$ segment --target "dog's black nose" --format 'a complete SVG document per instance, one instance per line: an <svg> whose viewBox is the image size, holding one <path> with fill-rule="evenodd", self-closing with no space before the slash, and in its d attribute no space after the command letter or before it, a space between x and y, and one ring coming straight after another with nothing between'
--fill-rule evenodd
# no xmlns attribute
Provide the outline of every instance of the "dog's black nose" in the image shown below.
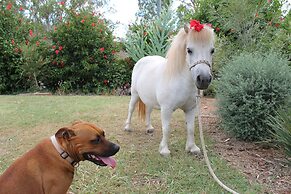
<svg viewBox="0 0 291 194"><path fill-rule="evenodd" d="M113 155L117 153L119 151L120 147L119 145L115 144L113 146L113 150L115 150L115 153Z"/></svg>

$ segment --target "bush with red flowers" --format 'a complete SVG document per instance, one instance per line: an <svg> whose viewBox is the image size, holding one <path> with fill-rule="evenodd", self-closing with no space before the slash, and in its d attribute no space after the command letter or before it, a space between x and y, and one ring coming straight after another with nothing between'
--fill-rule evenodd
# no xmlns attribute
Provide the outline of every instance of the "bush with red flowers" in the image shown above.
<svg viewBox="0 0 291 194"><path fill-rule="evenodd" d="M26 90L29 85L27 85L26 78L22 73L22 69L21 66L23 61L21 52L22 51L18 44L24 40L23 35L28 29L28 25L21 25L25 21L22 18L15 5L9 2L0 4L0 50L0 94L7 94L14 93L18 91Z"/></svg>
<svg viewBox="0 0 291 194"><path fill-rule="evenodd" d="M109 84L111 81L109 72L115 64L115 59L114 55L117 49L113 40L112 30L108 26L107 21L100 16L85 11L78 13L71 11L66 11L67 16L62 18L62 21L55 27L51 34L52 44L48 55L51 63L43 68L41 80L47 88L53 91L62 90L62 92L71 92L94 93L102 91L102 86L105 90L112 89L117 86ZM104 84L104 80L108 80L108 84Z"/></svg>

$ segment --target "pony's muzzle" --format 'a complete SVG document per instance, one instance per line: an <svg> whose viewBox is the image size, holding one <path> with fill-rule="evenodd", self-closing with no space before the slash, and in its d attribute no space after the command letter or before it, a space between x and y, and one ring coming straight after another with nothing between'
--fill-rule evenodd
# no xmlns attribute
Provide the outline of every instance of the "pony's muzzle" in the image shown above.
<svg viewBox="0 0 291 194"><path fill-rule="evenodd" d="M196 80L196 84L197 88L202 90L207 89L210 84L212 80L212 76L210 74L204 75L206 74L201 74L197 76Z"/></svg>

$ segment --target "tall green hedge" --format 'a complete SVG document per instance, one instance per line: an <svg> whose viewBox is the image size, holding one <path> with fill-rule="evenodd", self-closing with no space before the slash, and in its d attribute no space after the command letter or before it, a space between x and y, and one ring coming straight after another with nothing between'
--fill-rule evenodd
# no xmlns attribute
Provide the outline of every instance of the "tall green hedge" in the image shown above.
<svg viewBox="0 0 291 194"><path fill-rule="evenodd" d="M22 25L25 21L25 19L20 19L21 15L13 3L6 1L8 2L0 2L0 73L0 94L9 94L14 93L21 90L25 90L27 86L23 72L21 67L22 63L21 49L19 47L19 43L24 39L23 34L28 32L29 25Z"/></svg>
<svg viewBox="0 0 291 194"><path fill-rule="evenodd" d="M264 55L256 54L242 54L236 57L227 65L221 70L220 79L216 82L219 113L222 120L223 128L233 134L238 138L251 141L262 140L270 135L270 127L267 123L270 116L274 116L276 111L279 107L284 105L286 98L291 95L291 70L288 65L288 61L283 59L278 55L272 53Z"/></svg>
<svg viewBox="0 0 291 194"><path fill-rule="evenodd" d="M107 21L98 15L94 15L88 12L83 12L77 13L73 11L67 11L68 15L55 27L51 34L52 44L48 51L48 56L51 63L43 69L41 80L49 89L54 91L60 88L66 92L71 92L78 91L86 93L96 93L102 87L109 87L110 78L108 76L108 72L114 64L114 56L117 48L113 40L112 30L108 26Z"/></svg>

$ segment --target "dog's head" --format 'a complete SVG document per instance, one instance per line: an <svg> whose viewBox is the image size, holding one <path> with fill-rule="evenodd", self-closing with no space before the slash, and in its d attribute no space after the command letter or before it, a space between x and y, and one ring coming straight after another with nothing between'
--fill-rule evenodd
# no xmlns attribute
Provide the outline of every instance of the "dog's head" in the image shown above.
<svg viewBox="0 0 291 194"><path fill-rule="evenodd" d="M105 137L105 132L91 123L81 121L73 123L72 126L66 127L59 129L55 135L61 145L64 149L74 160L78 162L80 161L87 160L101 166L110 166L114 168L116 164L115 160L111 156L115 155L119 151L120 147L117 145L109 141Z"/></svg>

